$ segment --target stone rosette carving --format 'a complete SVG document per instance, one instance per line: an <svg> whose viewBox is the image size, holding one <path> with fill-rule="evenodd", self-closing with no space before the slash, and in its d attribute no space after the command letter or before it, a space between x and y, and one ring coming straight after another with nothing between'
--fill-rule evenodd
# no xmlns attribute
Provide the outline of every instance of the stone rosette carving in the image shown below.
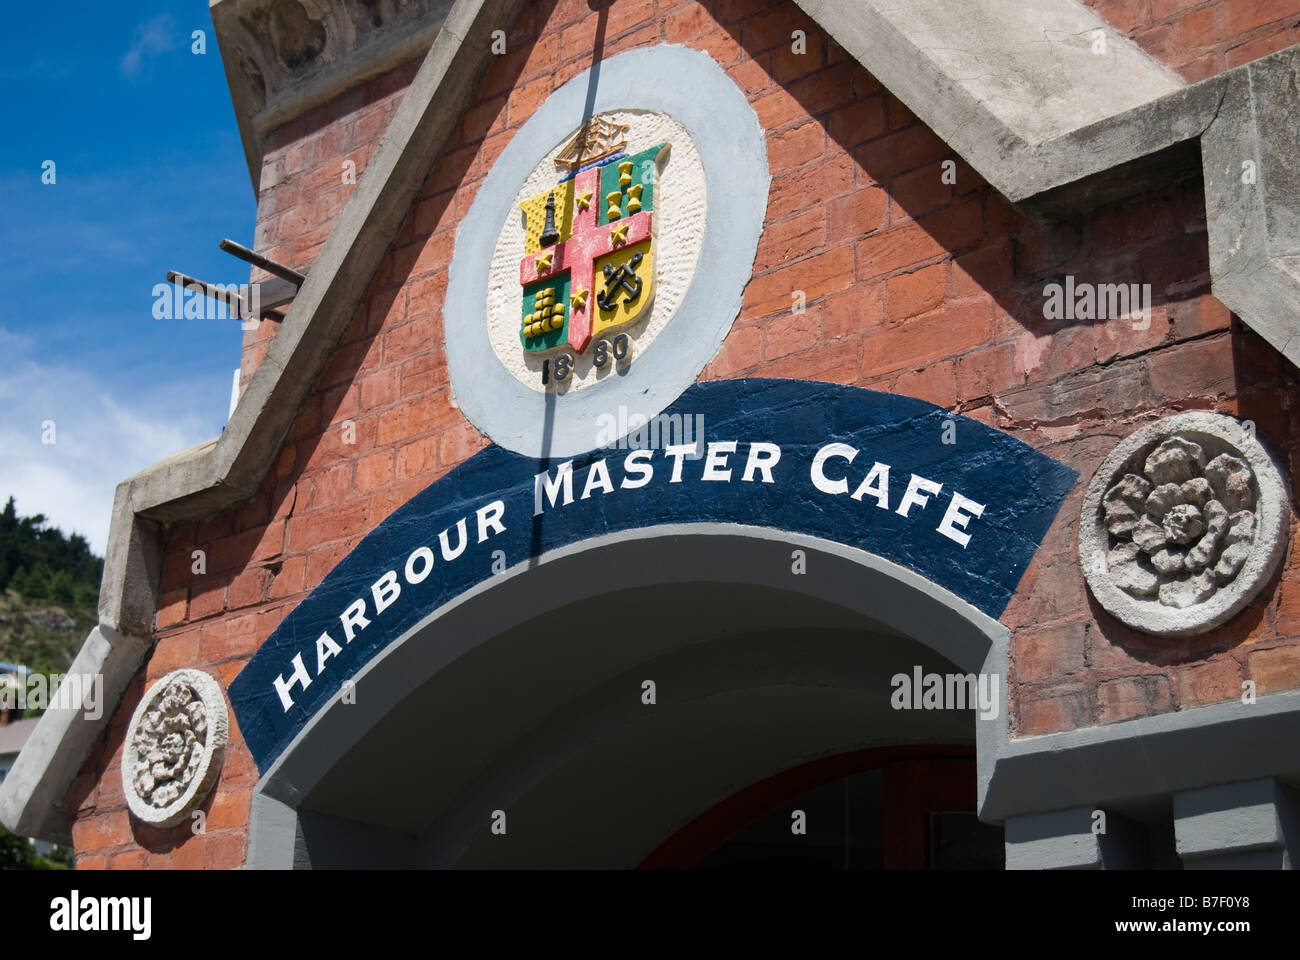
<svg viewBox="0 0 1300 960"><path fill-rule="evenodd" d="M1120 443L1097 470L1085 495L1079 531L1079 556L1089 588L1106 611L1133 628L1158 636L1185 637L1222 625L1248 605L1275 570L1285 548L1289 497L1282 475L1261 443L1234 418L1200 411L1168 417L1140 429Z"/></svg>
<svg viewBox="0 0 1300 960"><path fill-rule="evenodd" d="M136 709L126 733L121 764L123 786L129 809L139 820L163 828L181 822L202 802L215 781L222 762L229 726L227 706L220 687L209 674L196 669L179 669L154 682Z"/></svg>

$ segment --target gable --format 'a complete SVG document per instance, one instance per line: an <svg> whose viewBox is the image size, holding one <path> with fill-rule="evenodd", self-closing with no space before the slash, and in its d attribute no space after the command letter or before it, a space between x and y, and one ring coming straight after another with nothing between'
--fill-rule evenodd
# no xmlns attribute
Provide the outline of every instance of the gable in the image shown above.
<svg viewBox="0 0 1300 960"><path fill-rule="evenodd" d="M703 379L762 375L836 381L911 394L1019 432L1045 447L1076 442L1080 463L1093 456L1084 421L1236 396L1230 339L1259 350L1251 335L1232 334L1209 289L1291 358L1289 240L1264 205L1283 206L1287 183L1272 179L1244 198L1235 191L1236 144L1253 137L1263 156L1278 148L1290 57L1283 55L1188 88L1117 39L1114 59L1099 59L1071 40L1049 70L1028 38L1040 25L999 20L1000 4L967 4L967 18L940 16L938 5L812 3L709 12L641 23L632 5L614 5L605 21L581 5L529 6L506 34L507 55L493 60L492 33L504 21L500 4L458 2L452 7L346 199L324 240L291 248L311 260L307 280L274 336L256 346L247 387L222 437L162 462L119 487L100 619L78 663L106 676L110 701L119 700L147 657L149 677L189 656L208 655L227 683L272 627L365 533L488 441L453 402L445 372L447 267L467 212L520 127L558 87L587 69L599 35L602 58L666 42L696 45L718 58L765 128L770 177L763 228L737 315L704 368ZM1185 287L1151 328L1040 325L1021 310L1029 286L1120 249L1139 252L1147 283ZM0 795L0 815L23 833L57 833L66 819L57 806L101 732L92 722L51 712ZM1204 272L1186 258L1179 224L1196 220L1196 182L1180 179L1162 196L1136 162L1197 141L1205 157L1209 250ZM996 85L954 52L952 31L997 32L1008 41L991 47L1012 79ZM1033 228L1011 207L1058 220L1123 196L1141 198L1143 209L1108 214L1076 241L1071 225ZM1049 592L1050 562L1039 591L1008 608L1013 623L1064 609L1076 584ZM1072 3L1035 5L1068 36L1100 22ZM194 548L216 556L208 583L179 585ZM1291 375L1275 369L1250 403L1265 412ZM813 58L804 62L789 44L802 30ZM1068 538L1058 530L1045 549L1055 558ZM790 315L795 290L811 309Z"/></svg>

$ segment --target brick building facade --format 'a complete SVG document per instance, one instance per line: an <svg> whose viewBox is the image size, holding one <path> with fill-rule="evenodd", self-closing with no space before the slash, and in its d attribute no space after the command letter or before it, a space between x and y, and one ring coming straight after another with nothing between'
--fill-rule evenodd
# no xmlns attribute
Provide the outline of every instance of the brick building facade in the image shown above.
<svg viewBox="0 0 1300 960"><path fill-rule="evenodd" d="M1300 382L1273 286L1251 273L1252 301L1218 252L1225 184L1211 180L1216 102L1230 105L1252 70L1292 72L1300 1L1058 0L1031 5L1052 38L1050 54L999 49L996 4L917 4L906 14L873 3L640 0L430 4L376 15L373 27L267 14L276 5L226 0L212 7L257 194L256 250L308 276L294 303L243 335L242 399L223 438L165 461L120 487L100 627L83 652L121 693L102 725L53 720L0 799L6 823L50 838L71 834L79 869L289 866L255 821L273 817L235 709L220 771L200 805L205 822L151 827L129 812L120 770L133 714L154 682L180 667L206 671L226 690L277 629L364 538L415 497L495 441L463 408L448 363L449 327L480 321L445 310L453 261L475 198L512 138L563 86L630 51L675 46L707 54L748 104L761 130L771 184L738 312L695 380L816 380L919 399L1020 441L1078 473L996 622L1005 628L1005 744L975 734L943 741L934 764L955 763L963 807L1002 830L1008 866L1281 864L1287 856L1282 834L1213 845L1188 811L1234 812L1263 803L1278 824L1293 816L1292 767L1259 742L1295 734L1300 684L1300 567L1292 544L1243 608L1218 625L1178 637L1131 628L1093 595L1079 557L1080 518L1091 479L1124 438L1171 415L1199 410L1246 421L1290 485L1300 460ZM806 741L785 765L683 802L675 827L621 864L699 862L801 792L881 765L880 750L911 747L914 766L929 756L911 734L901 740ZM1044 289L1070 275L1077 283L1150 285L1150 320L1049 318ZM1268 181L1271 127L1261 118L1256 142L1230 137L1259 166L1257 190L1269 219L1285 220L1287 184ZM964 57L1010 57L1015 68L991 86L941 56L916 55L955 33L971 38ZM428 863L492 863L480 840L442 841L419 834ZM297 859L332 863L328 839L313 846L310 811L298 826ZM1059 840L1089 833L1094 810L1107 811L1113 828L1064 854ZM569 862L562 841L540 854L501 855L500 862ZM339 785L319 809L346 821ZM241 72L260 64L261 101ZM733 816L702 827L729 795ZM930 862L885 851L887 866ZM825 758L877 752L856 765ZM952 456L977 457L957 439Z"/></svg>

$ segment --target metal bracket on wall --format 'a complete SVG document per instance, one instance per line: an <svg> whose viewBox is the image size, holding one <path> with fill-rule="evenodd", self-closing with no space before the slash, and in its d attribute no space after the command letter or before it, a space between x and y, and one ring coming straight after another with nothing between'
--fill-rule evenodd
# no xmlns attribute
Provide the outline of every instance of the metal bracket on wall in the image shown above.
<svg viewBox="0 0 1300 960"><path fill-rule="evenodd" d="M219 244L220 249L272 275L272 279L240 287L249 291L247 297L226 285L213 285L173 270L167 272L166 278L169 283L178 284L186 289L195 290L210 298L227 305L233 315L247 319L256 314L258 319L291 302L306 279L305 275L255 252L229 239L222 239Z"/></svg>

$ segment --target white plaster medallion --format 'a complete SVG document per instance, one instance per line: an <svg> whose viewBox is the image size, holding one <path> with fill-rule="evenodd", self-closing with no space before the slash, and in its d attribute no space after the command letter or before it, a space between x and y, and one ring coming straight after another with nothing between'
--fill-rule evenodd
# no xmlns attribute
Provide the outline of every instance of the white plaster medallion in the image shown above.
<svg viewBox="0 0 1300 960"><path fill-rule="evenodd" d="M127 729L121 764L123 788L131 813L144 822L161 828L179 823L201 804L215 781L221 765L228 736L228 712L221 689L211 675L196 669L179 669L164 676L153 684L139 703Z"/></svg>
<svg viewBox="0 0 1300 960"><path fill-rule="evenodd" d="M744 94L708 55L678 46L656 46L611 57L555 91L516 133L490 169L457 232L444 313L448 371L456 401L469 421L501 447L529 456L573 456L608 442L608 423L648 421L679 397L716 353L740 309L765 216L769 181L764 134Z"/></svg>
<svg viewBox="0 0 1300 960"><path fill-rule="evenodd" d="M1164 418L1139 430L1120 443L1093 475L1084 499L1079 530L1079 556L1089 588L1106 611L1133 628L1158 636L1183 637L1201 633L1225 623L1249 604L1276 569L1286 546L1289 519L1288 494L1282 474L1255 435L1231 417L1196 411Z"/></svg>

